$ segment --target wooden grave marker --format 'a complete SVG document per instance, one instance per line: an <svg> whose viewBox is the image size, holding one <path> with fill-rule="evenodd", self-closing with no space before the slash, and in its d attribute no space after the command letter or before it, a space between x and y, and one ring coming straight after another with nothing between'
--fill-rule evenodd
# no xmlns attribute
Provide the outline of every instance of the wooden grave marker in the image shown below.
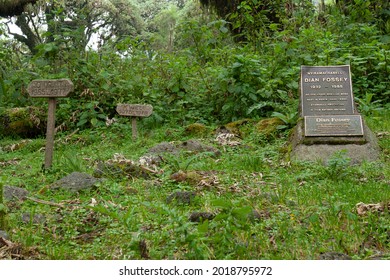
<svg viewBox="0 0 390 280"><path fill-rule="evenodd" d="M138 137L137 126L137 117L149 117L152 113L154 108L150 105L132 104L118 104L116 110L119 115L132 117L132 136L134 140Z"/></svg>
<svg viewBox="0 0 390 280"><path fill-rule="evenodd" d="M49 169L52 165L53 153L54 146L55 126L55 118L56 102L56 98L66 97L74 88L73 83L68 79L53 79L49 80L34 80L27 86L27 91L31 97L36 98L48 98L48 110L47 129L46 138L45 159L45 163L44 165L45 169Z"/></svg>

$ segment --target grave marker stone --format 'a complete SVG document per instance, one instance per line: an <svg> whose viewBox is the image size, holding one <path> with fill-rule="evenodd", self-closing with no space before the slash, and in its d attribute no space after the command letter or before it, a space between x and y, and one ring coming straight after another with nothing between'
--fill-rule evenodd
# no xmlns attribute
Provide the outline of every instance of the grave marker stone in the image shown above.
<svg viewBox="0 0 390 280"><path fill-rule="evenodd" d="M300 105L299 109L301 119L294 129L290 140L292 145L292 158L303 160L322 160L326 162L335 152L342 150L347 150L348 154L351 158L353 163L361 162L363 160L376 160L379 156L379 147L375 137L365 124L362 117L355 108L350 70L350 65L343 65L339 66L301 66L300 95Z"/></svg>
<svg viewBox="0 0 390 280"><path fill-rule="evenodd" d="M354 102L351 79L350 68L348 64L341 66L301 66L301 114L304 118L305 136L363 136L363 125L361 117L354 108Z"/></svg>
<svg viewBox="0 0 390 280"><path fill-rule="evenodd" d="M154 108L150 105L132 104L118 104L116 110L117 111L119 115L126 116L131 116L132 118L132 136L134 140L138 137L137 126L137 117L149 117L152 113Z"/></svg>
<svg viewBox="0 0 390 280"><path fill-rule="evenodd" d="M53 152L54 147L55 125L56 98L65 97L72 91L74 87L72 82L68 79L54 79L50 80L34 80L28 85L27 90L30 96L30 97L37 98L41 97L48 98L48 111L47 128L46 139L45 158L45 162L44 166L46 170L52 166Z"/></svg>

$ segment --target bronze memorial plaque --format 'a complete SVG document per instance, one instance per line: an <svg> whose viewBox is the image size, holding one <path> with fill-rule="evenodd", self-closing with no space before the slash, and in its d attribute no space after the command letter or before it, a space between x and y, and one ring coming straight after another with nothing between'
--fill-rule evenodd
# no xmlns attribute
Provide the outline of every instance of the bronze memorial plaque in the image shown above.
<svg viewBox="0 0 390 280"><path fill-rule="evenodd" d="M52 98L65 97L72 91L74 87L72 82L68 79L58 79L54 80L34 80L27 86L27 91L31 97L41 97Z"/></svg>
<svg viewBox="0 0 390 280"><path fill-rule="evenodd" d="M360 115L328 115L324 116L305 116L305 136L363 136L363 130L362 119Z"/></svg>
<svg viewBox="0 0 390 280"><path fill-rule="evenodd" d="M354 114L354 101L352 91L352 85L349 65L344 65L340 66L301 66L301 95L302 115L305 116L332 115L350 115Z"/></svg>
<svg viewBox="0 0 390 280"><path fill-rule="evenodd" d="M151 115L153 111L153 107L150 105L130 104L118 104L116 110L117 111L119 115L127 116L140 117L147 117Z"/></svg>

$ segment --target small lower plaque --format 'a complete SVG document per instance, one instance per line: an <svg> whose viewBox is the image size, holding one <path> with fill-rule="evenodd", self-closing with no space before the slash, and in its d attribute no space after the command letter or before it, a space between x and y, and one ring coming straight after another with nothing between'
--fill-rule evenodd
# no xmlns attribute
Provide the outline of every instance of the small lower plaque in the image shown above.
<svg viewBox="0 0 390 280"><path fill-rule="evenodd" d="M305 136L363 136L363 126L362 119L360 115L328 115L324 116L304 116L305 124Z"/></svg>

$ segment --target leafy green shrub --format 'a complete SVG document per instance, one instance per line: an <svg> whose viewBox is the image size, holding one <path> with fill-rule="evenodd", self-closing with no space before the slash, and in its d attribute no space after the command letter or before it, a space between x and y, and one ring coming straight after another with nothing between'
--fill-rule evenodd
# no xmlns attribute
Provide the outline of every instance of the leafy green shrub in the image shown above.
<svg viewBox="0 0 390 280"><path fill-rule="evenodd" d="M57 122L67 129L99 127L104 125L105 119L117 116L115 109L118 103L147 103L154 106L154 115L146 121L155 125L165 122L187 124L197 122L205 124L230 122L238 119L268 117L274 112L280 112L286 116L286 108L293 108L299 97L298 88L300 65L326 65L351 64L354 93L358 101L371 96L370 103L380 106L390 100L388 77L390 72L388 42L377 25L368 22L368 17L377 20L378 10L360 3L361 13L368 9L373 16L356 19L356 14L349 17L341 16L339 10L332 8L328 9L322 20L318 20L311 7L310 1L302 1L294 7L278 6L282 3L272 3L273 11L262 10L260 1L242 1L237 9L231 14L233 25L246 40L238 45L228 31L229 23L212 15L203 16L187 14L176 20L175 30L170 33L175 35L169 49L159 49L149 44L145 36L121 36L120 40L108 40L97 50L85 50L74 44L85 35L79 29L71 34L65 29L58 30L56 36L47 33L41 36L53 36L53 40L38 46L37 51L33 56L25 56L9 50L19 47L7 41L0 40L0 57L3 63L0 67L0 99L6 107L20 107L30 105L45 106L45 99L30 99L25 88L31 80L39 78L70 78L75 86L75 91L59 103ZM279 16L277 20L263 18L273 14ZM67 36L71 36L72 43L67 43Z"/></svg>
<svg viewBox="0 0 390 280"><path fill-rule="evenodd" d="M358 104L358 108L359 112L367 116L368 115L370 115L376 112L382 111L384 109L381 105L381 100L377 100L373 101L373 98L374 94L366 93L364 97L365 98L360 98L356 97L355 99L357 100Z"/></svg>

